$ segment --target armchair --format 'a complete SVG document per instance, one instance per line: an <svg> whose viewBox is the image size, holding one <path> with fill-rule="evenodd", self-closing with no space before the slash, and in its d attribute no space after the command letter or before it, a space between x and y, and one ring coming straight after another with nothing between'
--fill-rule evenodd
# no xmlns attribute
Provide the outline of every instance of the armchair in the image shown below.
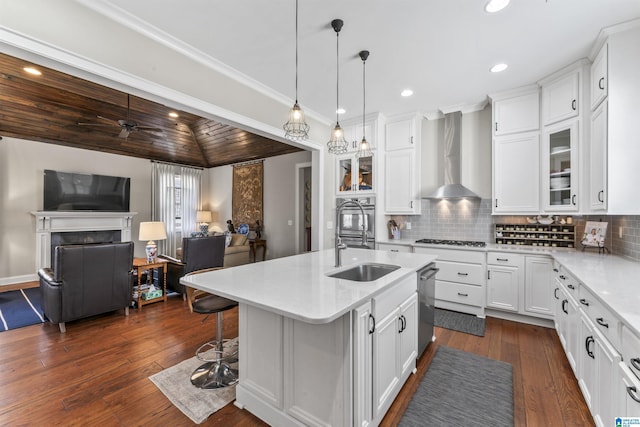
<svg viewBox="0 0 640 427"><path fill-rule="evenodd" d="M162 258L169 260L167 267L167 289L185 295L185 286L179 283L180 278L186 274L194 271L223 266L225 253L225 236L219 236L195 237L187 237L183 238L181 252L178 259L165 255L158 255Z"/></svg>
<svg viewBox="0 0 640 427"><path fill-rule="evenodd" d="M58 323L61 333L66 332L65 322L76 320L124 308L126 316L132 299L132 288L133 242L121 242L80 245L66 245L55 247L53 268L43 268L38 271L44 316L52 323Z"/></svg>

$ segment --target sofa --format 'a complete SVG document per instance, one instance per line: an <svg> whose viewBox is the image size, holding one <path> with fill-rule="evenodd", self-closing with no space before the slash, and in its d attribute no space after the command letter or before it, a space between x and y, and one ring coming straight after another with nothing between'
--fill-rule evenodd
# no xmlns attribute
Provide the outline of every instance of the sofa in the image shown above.
<svg viewBox="0 0 640 427"><path fill-rule="evenodd" d="M247 235L241 234L233 233L229 242L225 249L224 264L224 268L246 264L250 262L250 244Z"/></svg>
<svg viewBox="0 0 640 427"><path fill-rule="evenodd" d="M38 271L43 314L51 323L58 323L61 334L66 332L65 322L76 320L121 309L128 315L129 306L132 300L132 279L134 242L119 242L115 243L84 244L56 246L52 268L43 268Z"/></svg>
<svg viewBox="0 0 640 427"><path fill-rule="evenodd" d="M212 268L223 267L223 263L225 258L225 235L218 236L194 237L186 237L182 239L182 247L177 250L178 257L174 258L166 255L159 255L159 257L168 260L167 269L167 290L180 293L185 296L185 287L178 281L186 274L194 271Z"/></svg>

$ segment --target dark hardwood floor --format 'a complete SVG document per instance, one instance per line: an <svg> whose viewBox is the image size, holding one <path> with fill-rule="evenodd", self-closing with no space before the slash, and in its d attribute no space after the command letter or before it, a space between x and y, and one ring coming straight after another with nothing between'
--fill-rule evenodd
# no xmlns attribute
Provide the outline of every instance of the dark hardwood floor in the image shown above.
<svg viewBox="0 0 640 427"><path fill-rule="evenodd" d="M157 303L133 310L128 318L122 311L68 323L66 334L60 334L57 325L48 324L31 326L0 333L0 425L66 425L135 426L142 425L183 426L192 425L191 421L170 403L147 377L190 357L198 346L213 336L215 329L215 315L203 322L204 316L190 313L186 303L178 296L171 296L166 304ZM383 421L382 426L396 426L438 347L444 345L511 363L514 370L514 409L516 426L592 426L593 422L555 332L551 329L488 318L485 337L478 337L436 327L437 340L418 361L418 373L411 376ZM209 417L202 426L260 426L267 425L249 413L230 404ZM229 338L237 335L237 308L224 314L224 335Z"/></svg>

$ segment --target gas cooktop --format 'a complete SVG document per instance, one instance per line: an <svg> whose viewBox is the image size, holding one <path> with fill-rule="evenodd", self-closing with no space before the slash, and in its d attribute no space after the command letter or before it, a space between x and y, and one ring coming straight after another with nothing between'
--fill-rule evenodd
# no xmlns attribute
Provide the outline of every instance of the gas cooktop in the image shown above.
<svg viewBox="0 0 640 427"><path fill-rule="evenodd" d="M482 247L486 246L486 242L475 241L453 240L429 239L420 239L415 241L417 242L415 243L433 244L448 245L459 246Z"/></svg>

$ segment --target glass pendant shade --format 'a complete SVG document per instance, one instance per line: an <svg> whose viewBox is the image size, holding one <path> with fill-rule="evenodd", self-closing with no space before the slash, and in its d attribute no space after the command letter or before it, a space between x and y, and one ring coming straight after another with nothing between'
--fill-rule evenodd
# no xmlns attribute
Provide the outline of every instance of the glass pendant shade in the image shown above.
<svg viewBox="0 0 640 427"><path fill-rule="evenodd" d="M366 140L364 136L363 137L363 138L359 145L358 152L357 150L356 157L360 158L365 157L371 157L373 154L371 150L370 144Z"/></svg>
<svg viewBox="0 0 640 427"><path fill-rule="evenodd" d="M306 122L304 112L296 101L293 107L289 111L289 118L287 122L283 127L285 131L285 138L294 141L299 141L308 139L309 126Z"/></svg>
<svg viewBox="0 0 640 427"><path fill-rule="evenodd" d="M296 8L295 13L296 17L295 26L296 39L295 68L295 85L296 99L292 108L290 109L288 121L283 126L285 133L285 138L292 141L299 141L308 139L309 126L305 120L305 115L298 103L298 21L298 0L296 0Z"/></svg>
<svg viewBox="0 0 640 427"><path fill-rule="evenodd" d="M344 137L344 131L340 126L337 121L336 124L331 133L330 139L327 143L329 153L336 154L342 154L347 152L348 144Z"/></svg>

